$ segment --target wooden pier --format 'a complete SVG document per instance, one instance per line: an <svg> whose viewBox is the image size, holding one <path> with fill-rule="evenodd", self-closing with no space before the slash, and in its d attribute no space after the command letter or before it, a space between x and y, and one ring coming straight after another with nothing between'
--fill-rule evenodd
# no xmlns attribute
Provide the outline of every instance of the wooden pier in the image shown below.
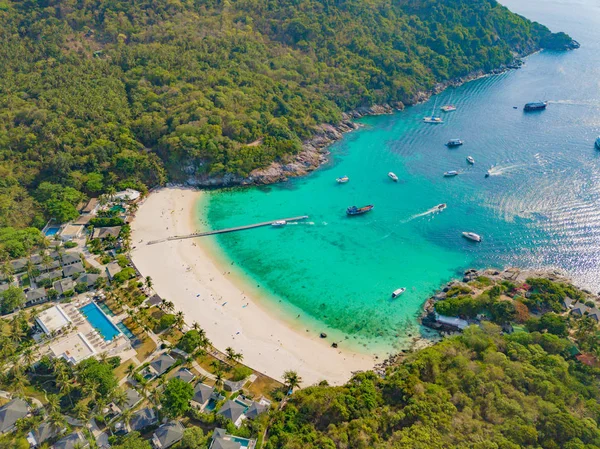
<svg viewBox="0 0 600 449"><path fill-rule="evenodd" d="M303 216L293 217L274 220L253 224L217 230L208 231L179 236L174 236L152 241L148 241L146 245L151 245L171 241L200 237L233 232L257 228L260 227L269 226L276 222L281 221L291 222L303 220L309 218L306 214Z"/></svg>

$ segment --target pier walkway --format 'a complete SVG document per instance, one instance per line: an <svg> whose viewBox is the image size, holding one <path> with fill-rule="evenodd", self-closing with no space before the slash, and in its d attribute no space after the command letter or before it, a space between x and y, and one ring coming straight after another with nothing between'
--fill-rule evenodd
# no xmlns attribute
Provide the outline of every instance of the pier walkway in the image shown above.
<svg viewBox="0 0 600 449"><path fill-rule="evenodd" d="M306 214L303 216L293 217L274 220L253 224L217 230L208 231L179 236L174 236L152 241L148 241L146 245L151 245L169 241L180 240L199 237L233 232L257 228L260 227L269 226L278 221L285 221L287 222L303 220L309 218Z"/></svg>

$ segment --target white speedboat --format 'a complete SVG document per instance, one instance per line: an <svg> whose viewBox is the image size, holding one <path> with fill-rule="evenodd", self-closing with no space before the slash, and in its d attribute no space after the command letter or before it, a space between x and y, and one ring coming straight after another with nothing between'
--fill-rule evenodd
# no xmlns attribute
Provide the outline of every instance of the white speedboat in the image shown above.
<svg viewBox="0 0 600 449"><path fill-rule="evenodd" d="M285 226L288 223L284 220L279 220L271 223L272 226L277 227Z"/></svg>
<svg viewBox="0 0 600 449"><path fill-rule="evenodd" d="M441 211L445 209L446 209L447 206L446 203L443 203L438 205L434 208L437 209L439 211Z"/></svg>
<svg viewBox="0 0 600 449"><path fill-rule="evenodd" d="M475 161L473 157L468 155L466 159L468 163L472 165L475 164Z"/></svg>
<svg viewBox="0 0 600 449"><path fill-rule="evenodd" d="M453 171L448 171L444 173L444 177L453 177L458 175L459 174L458 171L451 170Z"/></svg>
<svg viewBox="0 0 600 449"><path fill-rule="evenodd" d="M393 181L397 182L398 180L398 178L396 174L392 172L390 172L388 173L389 179L390 177Z"/></svg>
<svg viewBox="0 0 600 449"><path fill-rule="evenodd" d="M600 150L600 136L596 139L595 144L596 148Z"/></svg>
<svg viewBox="0 0 600 449"><path fill-rule="evenodd" d="M339 183L347 183L349 180L348 176L342 176L344 177L340 177L335 180Z"/></svg>
<svg viewBox="0 0 600 449"><path fill-rule="evenodd" d="M403 287L403 288L396 289L392 294L392 298L395 298L403 294L406 290L407 289Z"/></svg>
<svg viewBox="0 0 600 449"><path fill-rule="evenodd" d="M483 240L481 236L475 233L471 232L462 232L462 236L468 239L476 242L480 242Z"/></svg>
<svg viewBox="0 0 600 449"><path fill-rule="evenodd" d="M455 105L449 104L441 107L441 110L444 112L452 112L457 110L457 108Z"/></svg>

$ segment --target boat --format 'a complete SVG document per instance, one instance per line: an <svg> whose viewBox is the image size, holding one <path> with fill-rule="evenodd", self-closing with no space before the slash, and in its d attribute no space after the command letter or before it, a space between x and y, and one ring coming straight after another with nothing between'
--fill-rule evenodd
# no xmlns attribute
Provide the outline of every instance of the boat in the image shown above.
<svg viewBox="0 0 600 449"><path fill-rule="evenodd" d="M285 225L288 223L284 220L279 220L271 223L272 226L276 227L280 227Z"/></svg>
<svg viewBox="0 0 600 449"><path fill-rule="evenodd" d="M468 239L476 242L480 242L483 240L481 236L475 233L471 232L462 232L462 236Z"/></svg>
<svg viewBox="0 0 600 449"><path fill-rule="evenodd" d="M356 206L352 206L347 208L346 212L348 216L358 215L366 213L370 211L374 208L374 205L368 205L359 208Z"/></svg>
<svg viewBox="0 0 600 449"><path fill-rule="evenodd" d="M445 209L447 207L446 203L443 203L438 205L434 208L440 211Z"/></svg>
<svg viewBox="0 0 600 449"><path fill-rule="evenodd" d="M463 141L459 139L450 139L446 144L446 146L451 147L455 147L463 145Z"/></svg>
<svg viewBox="0 0 600 449"><path fill-rule="evenodd" d="M548 103L546 101L543 101L539 102L533 102L525 104L524 109L526 111L535 111L542 110L546 109Z"/></svg>
<svg viewBox="0 0 600 449"><path fill-rule="evenodd" d="M447 105L445 105L440 108L443 112L452 112L457 110L457 108L455 105L449 104Z"/></svg>
<svg viewBox="0 0 600 449"><path fill-rule="evenodd" d="M389 172L388 175L393 181L397 182L398 180L398 178L396 174L392 172Z"/></svg>
<svg viewBox="0 0 600 449"><path fill-rule="evenodd" d="M596 139L595 144L596 148L600 150L600 136Z"/></svg>
<svg viewBox="0 0 600 449"><path fill-rule="evenodd" d="M491 170L487 170L485 176L485 178L487 178L491 176Z"/></svg>
<svg viewBox="0 0 600 449"><path fill-rule="evenodd" d="M336 179L337 183L347 183L349 180L348 176L342 176L344 177L340 177Z"/></svg>
<svg viewBox="0 0 600 449"><path fill-rule="evenodd" d="M403 294L406 290L407 289L403 287L403 288L396 289L392 294L392 298L395 298Z"/></svg>
<svg viewBox="0 0 600 449"><path fill-rule="evenodd" d="M466 159L468 163L472 165L475 164L475 161L473 157L468 155Z"/></svg>
<svg viewBox="0 0 600 449"><path fill-rule="evenodd" d="M451 170L453 171L448 171L444 173L444 177L453 177L458 175L459 174L458 171Z"/></svg>
<svg viewBox="0 0 600 449"><path fill-rule="evenodd" d="M437 103L437 98L436 98L432 112L431 116L426 117L422 120L426 123L430 123L435 124L444 123L442 119L439 117L435 116L435 111Z"/></svg>

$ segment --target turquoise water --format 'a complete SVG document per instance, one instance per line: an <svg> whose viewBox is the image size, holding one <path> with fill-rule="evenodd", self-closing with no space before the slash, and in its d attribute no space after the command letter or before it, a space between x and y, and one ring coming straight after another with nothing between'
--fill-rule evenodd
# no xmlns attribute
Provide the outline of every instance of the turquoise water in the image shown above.
<svg viewBox="0 0 600 449"><path fill-rule="evenodd" d="M121 332L129 339L131 340L135 339L135 335L133 333L124 323L120 322L116 324L116 325Z"/></svg>
<svg viewBox="0 0 600 449"><path fill-rule="evenodd" d="M504 2L515 11L571 34L582 43L582 49L566 53L544 52L531 56L523 69L481 79L438 95L439 105L452 101L459 109L444 116L444 125L426 125L420 120L432 110L433 100L390 116L370 117L361 121L365 126L331 147L331 163L309 176L269 187L229 189L211 193L201 212L208 226L215 229L305 214L311 216L308 221L279 228L265 228L217 236L216 241L228 260L270 297L271 307L312 323L311 332L321 328L339 330L352 344L405 347L408 339L419 331L414 321L425 299L442 283L460 275L465 268L494 266L557 267L568 271L576 281L597 291L600 287L600 153L594 149L594 140L600 133L600 8L590 0L579 1L576 8L566 0L551 3L536 0L518 3ZM523 114L523 103L542 99L550 100L546 112ZM375 204L373 212L349 219L345 214L346 206ZM461 231L473 231L485 237L480 245L461 238ZM451 150L443 145L451 138L462 138L466 145ZM404 286L408 291L398 300L390 300L391 291ZM350 183L339 186L334 178L349 175ZM440 203L447 203L447 209L436 214L431 208ZM444 171L460 170L456 178L443 178ZM394 171L401 180L395 184L386 175ZM471 167L464 158L473 156L477 163ZM486 179L483 174L491 168L492 176Z"/></svg>
<svg viewBox="0 0 600 449"><path fill-rule="evenodd" d="M114 312L104 303L100 303L96 305L107 315L110 316L115 316Z"/></svg>
<svg viewBox="0 0 600 449"><path fill-rule="evenodd" d="M50 237L51 237L57 234L60 229L60 227L49 227L44 232L45 236Z"/></svg>
<svg viewBox="0 0 600 449"><path fill-rule="evenodd" d="M113 324L95 303L91 303L79 309L90 323L102 336L107 341L112 341L120 332L118 328Z"/></svg>

